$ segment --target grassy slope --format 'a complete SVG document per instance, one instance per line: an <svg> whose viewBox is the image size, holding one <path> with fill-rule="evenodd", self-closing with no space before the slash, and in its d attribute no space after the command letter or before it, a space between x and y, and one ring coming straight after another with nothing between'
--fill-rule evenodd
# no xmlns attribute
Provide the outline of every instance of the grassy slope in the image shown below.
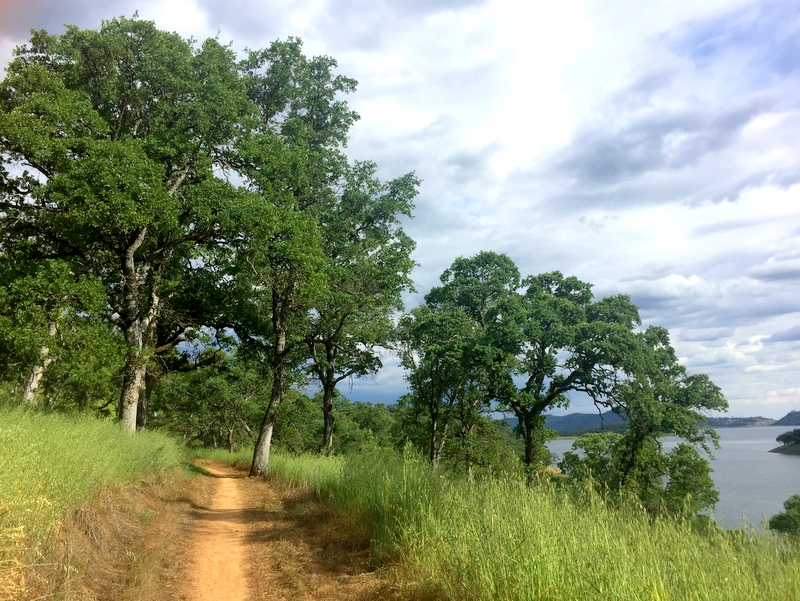
<svg viewBox="0 0 800 601"><path fill-rule="evenodd" d="M401 458L391 452L347 458L291 457L275 452L271 466L282 479L312 487L323 498L367 523L372 532L377 561L391 561L412 597L459 599L756 599L800 599L800 547L770 533L730 533L712 528L699 533L687 523L651 519L633 504L612 510L589 491L578 497L544 486L533 491L513 482L470 482L434 472L412 455ZM178 463L178 449L170 439L153 434L129 436L108 422L0 409L0 598L15 598L11 587L24 563L35 560L37 545L68 511L109 485L124 483Z"/></svg>
<svg viewBox="0 0 800 601"><path fill-rule="evenodd" d="M58 525L68 511L79 506L105 487L130 482L148 474L176 466L179 460L178 447L172 440L162 435L149 433L130 436L112 423L86 417L80 418L5 408L0 408L0 598L14 598L20 574L27 566L37 560L41 543L52 529Z"/></svg>
<svg viewBox="0 0 800 601"><path fill-rule="evenodd" d="M712 527L700 533L687 522L652 519L632 502L613 510L588 490L582 496L542 485L533 491L513 482L470 482L435 473L413 457L399 458L390 454L347 458L293 458L274 453L272 466L283 480L308 483L322 497L369 522L378 558L394 563L414 598L555 600L610 599L637 600L771 600L800 599L800 547L772 533L728 532Z"/></svg>

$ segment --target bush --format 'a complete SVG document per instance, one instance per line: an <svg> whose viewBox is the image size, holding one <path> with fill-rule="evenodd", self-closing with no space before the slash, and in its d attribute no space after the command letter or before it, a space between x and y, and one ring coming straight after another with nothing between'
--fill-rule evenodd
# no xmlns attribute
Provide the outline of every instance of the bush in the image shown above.
<svg viewBox="0 0 800 601"><path fill-rule="evenodd" d="M800 494L790 497L784 504L785 511L773 516L769 521L769 525L771 529L795 536L800 535Z"/></svg>

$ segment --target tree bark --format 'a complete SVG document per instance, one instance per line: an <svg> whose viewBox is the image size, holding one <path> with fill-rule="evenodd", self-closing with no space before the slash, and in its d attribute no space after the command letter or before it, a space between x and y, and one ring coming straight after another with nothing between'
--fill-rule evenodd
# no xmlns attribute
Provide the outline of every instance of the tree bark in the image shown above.
<svg viewBox="0 0 800 601"><path fill-rule="evenodd" d="M431 415L431 426L429 440L429 460L432 467L437 468L439 460L439 455L437 451L437 433L438 421L435 415Z"/></svg>
<svg viewBox="0 0 800 601"><path fill-rule="evenodd" d="M38 404L38 399L37 395L38 389L45 372L54 359L50 354L49 346L43 345L40 350L39 355L39 360L34 364L28 377L23 392L23 402L32 406ZM54 337L57 332L57 325L55 321L51 321L48 325L48 332L49 336Z"/></svg>
<svg viewBox="0 0 800 601"><path fill-rule="evenodd" d="M524 458L525 464L528 468L539 467L537 464L541 464L542 458L538 452L540 447L536 435L541 433L544 421L540 411L527 408L518 408L515 412L519 421L519 425L524 443Z"/></svg>
<svg viewBox="0 0 800 601"><path fill-rule="evenodd" d="M274 413L268 411L264 417L255 446L254 456L250 471L249 476L262 476L266 474L268 470L272 436L274 428L275 418Z"/></svg>
<svg viewBox="0 0 800 601"><path fill-rule="evenodd" d="M447 437L449 426L449 421L446 417L440 433L439 426L440 414L431 413L431 428L429 442L430 446L429 451L429 458L431 465L434 469L439 465L442 452Z"/></svg>
<svg viewBox="0 0 800 601"><path fill-rule="evenodd" d="M283 399L287 340L286 325L286 305L281 303L279 299L279 292L273 288L272 309L273 309L274 353L272 361L272 385L269 404L265 412L254 450L254 454L249 476L261 476L268 473L271 442L277 411Z"/></svg>
<svg viewBox="0 0 800 601"><path fill-rule="evenodd" d="M324 421L323 438L323 443L321 451L326 454L331 454L333 446L333 432L335 421L333 401L335 382L332 386L329 381L323 383L323 417Z"/></svg>
<svg viewBox="0 0 800 601"><path fill-rule="evenodd" d="M130 432L136 432L138 405L140 396L143 387L146 369L142 356L142 348L134 348L129 351L123 375L123 382L118 413L118 418L123 427Z"/></svg>
<svg viewBox="0 0 800 601"><path fill-rule="evenodd" d="M141 431L146 430L147 424L147 414L149 402L151 398L153 390L156 384L156 377L150 368L146 368L144 378L144 385L140 389L138 400L136 418L136 427L137 431Z"/></svg>

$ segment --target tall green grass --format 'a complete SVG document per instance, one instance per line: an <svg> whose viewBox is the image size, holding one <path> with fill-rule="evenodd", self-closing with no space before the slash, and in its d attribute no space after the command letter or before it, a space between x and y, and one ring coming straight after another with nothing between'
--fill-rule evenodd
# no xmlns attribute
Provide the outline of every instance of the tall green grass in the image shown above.
<svg viewBox="0 0 800 601"><path fill-rule="evenodd" d="M171 438L155 433L127 434L115 424L88 417L73 417L57 414L47 414L0 406L0 587L26 562L33 561L40 543L67 511L86 501L102 487L129 482L142 476L178 465L180 458L178 445Z"/></svg>
<svg viewBox="0 0 800 601"><path fill-rule="evenodd" d="M304 481L322 497L345 511L356 512L371 528L377 558L394 562L416 595L450 599L577 600L611 599L630 600L776 600L800 599L800 547L768 532L728 532L715 527L699 528L688 521L653 518L634 502L622 502L611 507L589 489L579 491L545 485L532 490L513 480L472 481L433 471L416 456L379 453L345 458L296 458L275 454L271 467L279 476L293 482Z"/></svg>

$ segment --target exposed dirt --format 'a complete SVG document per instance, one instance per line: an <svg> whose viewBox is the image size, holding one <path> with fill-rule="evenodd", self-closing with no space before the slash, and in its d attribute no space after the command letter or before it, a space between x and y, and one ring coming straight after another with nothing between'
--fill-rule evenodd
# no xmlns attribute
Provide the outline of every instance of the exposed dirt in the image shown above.
<svg viewBox="0 0 800 601"><path fill-rule="evenodd" d="M245 569L245 552L246 542L252 527L251 522L257 518L246 505L242 489L242 476L229 469L209 467L209 471L217 480L210 494L201 495L208 500L207 506L195 508L189 543L191 549L182 592L185 599L192 601L246 601L250 595Z"/></svg>
<svg viewBox="0 0 800 601"><path fill-rule="evenodd" d="M192 512L187 554L184 558L181 598L190 601L304 600L308 599L359 600L396 598L387 580L370 570L369 541L352 521L343 519L312 499L306 491L285 487L274 481L246 478L243 473L222 465L202 464L213 475L211 487L203 493Z"/></svg>
<svg viewBox="0 0 800 601"><path fill-rule="evenodd" d="M313 495L303 489L287 487L274 480L247 478L243 471L215 463L200 464L210 474L156 481L108 492L71 515L53 539L40 564L29 572L26 599L61 598L66 600L131 601L333 600L362 601L377 599L389 601L403 598L385 572L372 570L368 536L354 520L339 515L314 499Z"/></svg>

